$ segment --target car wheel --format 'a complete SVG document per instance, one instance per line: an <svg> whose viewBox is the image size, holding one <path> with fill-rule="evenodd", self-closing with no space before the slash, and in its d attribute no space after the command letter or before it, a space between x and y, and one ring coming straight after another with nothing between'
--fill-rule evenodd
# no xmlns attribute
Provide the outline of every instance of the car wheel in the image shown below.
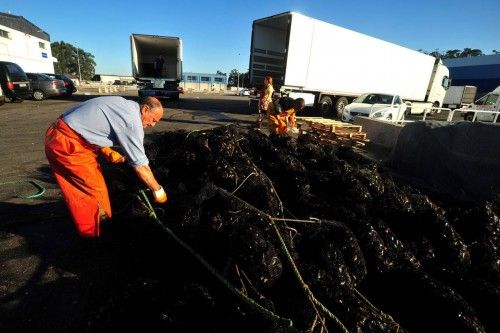
<svg viewBox="0 0 500 333"><path fill-rule="evenodd" d="M337 99L335 104L335 108L337 116L339 117L341 116L346 105L348 105L348 99L345 97L341 97Z"/></svg>
<svg viewBox="0 0 500 333"><path fill-rule="evenodd" d="M468 113L464 115L464 120L468 121L472 121L474 116L474 114L472 113Z"/></svg>
<svg viewBox="0 0 500 333"><path fill-rule="evenodd" d="M39 90L35 90L33 93L33 98L38 101L40 101L44 99L45 97L45 95L43 91Z"/></svg>
<svg viewBox="0 0 500 333"><path fill-rule="evenodd" d="M70 93L66 93L67 98L68 97L71 97L73 93L74 92L68 92Z"/></svg>
<svg viewBox="0 0 500 333"><path fill-rule="evenodd" d="M319 104L319 109L321 113L322 116L325 117L331 114L333 106L333 104L332 99L328 96L323 96L320 101Z"/></svg>

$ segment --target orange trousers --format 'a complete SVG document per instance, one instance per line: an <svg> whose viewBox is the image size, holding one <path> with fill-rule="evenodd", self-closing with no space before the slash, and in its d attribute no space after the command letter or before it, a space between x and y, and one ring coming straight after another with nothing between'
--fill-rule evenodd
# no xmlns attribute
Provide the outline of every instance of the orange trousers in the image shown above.
<svg viewBox="0 0 500 333"><path fill-rule="evenodd" d="M288 125L292 127L295 127L295 109L289 109L291 110L284 111L278 114L268 114L268 120L271 133L279 135L287 133L288 129Z"/></svg>
<svg viewBox="0 0 500 333"><path fill-rule="evenodd" d="M112 215L108 192L100 166L97 160L99 147L90 144L68 126L62 119L59 119L47 129L45 140L45 153L57 181L61 189L64 198L79 234L85 237L98 237L100 233L100 217L105 213L109 219Z"/></svg>

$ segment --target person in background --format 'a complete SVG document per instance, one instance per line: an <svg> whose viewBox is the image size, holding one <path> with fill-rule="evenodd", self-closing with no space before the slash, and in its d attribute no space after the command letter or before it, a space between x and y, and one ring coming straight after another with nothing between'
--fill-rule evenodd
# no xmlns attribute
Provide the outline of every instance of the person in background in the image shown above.
<svg viewBox="0 0 500 333"><path fill-rule="evenodd" d="M271 76L266 76L264 79L264 87L260 94L259 103L259 113L256 126L257 130L261 128L262 119L264 114L266 114L268 118L274 115L273 98L274 91L273 84L273 80Z"/></svg>
<svg viewBox="0 0 500 333"><path fill-rule="evenodd" d="M164 62L165 62L163 57L160 54L155 60L154 66L155 72L156 77L162 77L163 71Z"/></svg>
<svg viewBox="0 0 500 333"><path fill-rule="evenodd" d="M100 237L100 222L112 218L112 213L107 189L98 159L99 153L112 163L122 163L126 161L134 170L139 179L152 191L155 203L165 203L168 199L163 187L156 180L150 168L143 145L144 135L144 128L154 126L163 117L163 108L159 100L154 97L146 97L138 103L116 96L94 98L78 104L65 112L48 128L45 138L45 153L62 193L79 235L90 238ZM111 146L119 146L123 149L125 156L112 149Z"/></svg>

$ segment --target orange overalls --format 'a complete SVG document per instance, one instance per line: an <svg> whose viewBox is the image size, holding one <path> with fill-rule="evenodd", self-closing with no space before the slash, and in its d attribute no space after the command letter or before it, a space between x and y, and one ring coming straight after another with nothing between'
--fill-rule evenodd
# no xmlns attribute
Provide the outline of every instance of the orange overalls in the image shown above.
<svg viewBox="0 0 500 333"><path fill-rule="evenodd" d="M68 126L60 117L56 122L47 129L45 140L45 152L61 191L79 234L86 237L98 237L100 233L100 218L104 213L109 219L112 215L108 192L100 166L97 160L98 153L100 148L90 144Z"/></svg>
<svg viewBox="0 0 500 333"><path fill-rule="evenodd" d="M271 133L279 135L287 133L288 129L288 126L295 127L295 110L296 109L292 108L288 110L281 112L276 115L269 115L268 118ZM288 120L288 125L287 123Z"/></svg>

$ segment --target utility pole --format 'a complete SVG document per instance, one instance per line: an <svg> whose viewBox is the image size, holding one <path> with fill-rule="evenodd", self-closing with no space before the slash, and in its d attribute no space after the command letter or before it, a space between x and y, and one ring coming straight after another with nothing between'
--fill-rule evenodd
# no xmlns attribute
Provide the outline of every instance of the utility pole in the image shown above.
<svg viewBox="0 0 500 333"><path fill-rule="evenodd" d="M236 69L237 73L237 88L238 96L240 91L239 86L239 72L238 68L237 68ZM239 58L240 54L241 53L238 53L237 64L237 66L235 67L238 67Z"/></svg>
<svg viewBox="0 0 500 333"><path fill-rule="evenodd" d="M80 85L82 81L81 76L80 62L79 57L79 51L78 44L77 47L77 57L78 69L79 79ZM75 44L77 44L77 43L75 41Z"/></svg>

